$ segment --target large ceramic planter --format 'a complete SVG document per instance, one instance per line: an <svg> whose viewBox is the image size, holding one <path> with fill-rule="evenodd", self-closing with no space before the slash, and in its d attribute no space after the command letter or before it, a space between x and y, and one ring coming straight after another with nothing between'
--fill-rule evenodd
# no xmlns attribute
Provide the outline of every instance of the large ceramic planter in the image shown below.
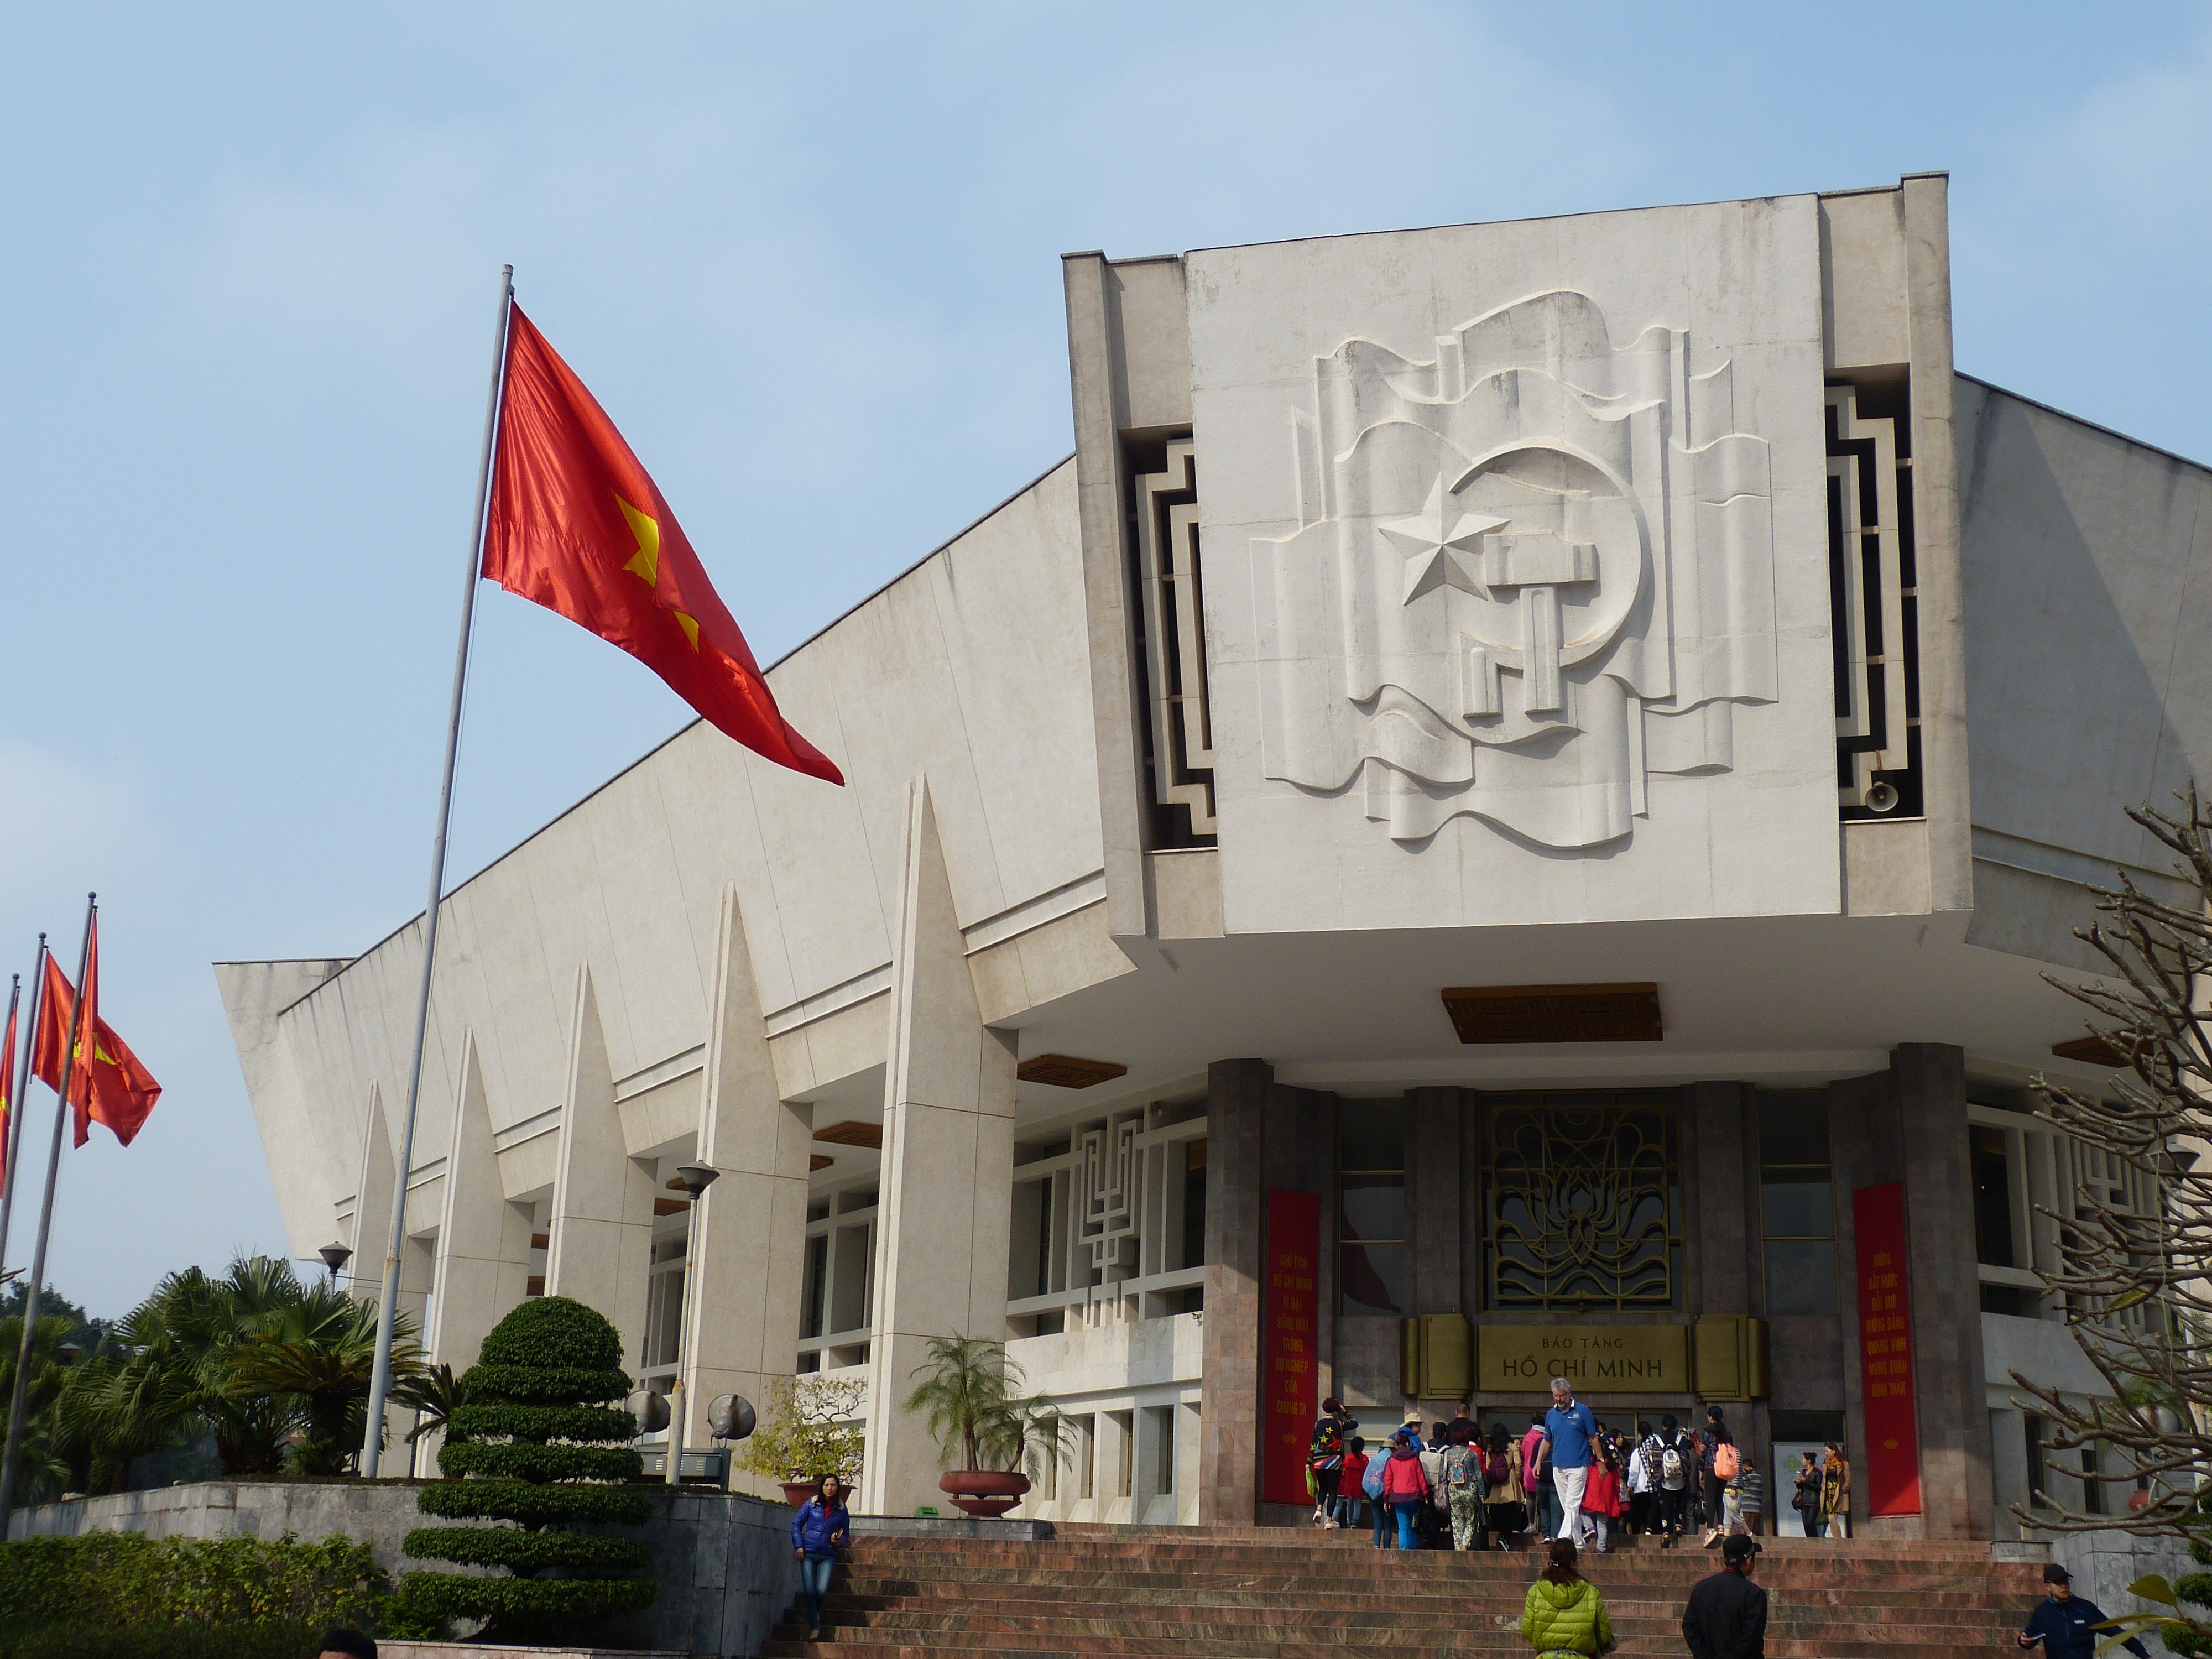
<svg viewBox="0 0 2212 1659"><path fill-rule="evenodd" d="M968 1470L946 1473L940 1477L940 1490L951 1495L954 1504L972 1518L999 1519L1017 1505L1031 1487L1029 1477L1018 1472Z"/></svg>
<svg viewBox="0 0 2212 1659"><path fill-rule="evenodd" d="M781 1489L788 1503L794 1508L802 1507L815 1496L815 1483L811 1481L793 1481L781 1483Z"/></svg>

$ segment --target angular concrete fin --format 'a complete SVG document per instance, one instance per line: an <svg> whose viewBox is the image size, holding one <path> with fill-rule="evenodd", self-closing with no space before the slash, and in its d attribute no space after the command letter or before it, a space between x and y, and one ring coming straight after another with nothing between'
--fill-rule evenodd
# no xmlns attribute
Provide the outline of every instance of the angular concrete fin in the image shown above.
<svg viewBox="0 0 2212 1659"><path fill-rule="evenodd" d="M352 1295L372 1302L380 1297L390 1242L391 1211L396 1161L384 1115L380 1085L371 1084L356 1188L353 1230L348 1243L353 1252L346 1275Z"/></svg>
<svg viewBox="0 0 2212 1659"><path fill-rule="evenodd" d="M287 1171L276 1188L293 1255L306 1258L335 1240L349 1245L349 1237L330 1231L335 1202L351 1188L355 1170L343 1167L343 1154L331 1158L326 1127L307 1103L284 1031L283 1011L349 965L349 958L215 963L214 970L269 1167Z"/></svg>
<svg viewBox="0 0 2212 1659"><path fill-rule="evenodd" d="M903 1514L935 1499L939 1453L923 1423L898 1408L932 1337L961 1335L1000 1340L1005 1336L1015 1097L1015 1040L982 1025L927 781L917 776L909 787L898 927L894 938L873 1334L870 1352L869 1456L864 1464L860 1507L870 1513Z"/></svg>
<svg viewBox="0 0 2212 1659"><path fill-rule="evenodd" d="M642 1354L654 1195L653 1171L628 1156L605 1035L588 965L579 968L556 1178L546 1285L548 1293L567 1296L596 1308L615 1324L623 1338L625 1368L635 1369Z"/></svg>
<svg viewBox="0 0 2212 1659"><path fill-rule="evenodd" d="M708 1443L707 1407L719 1394L738 1393L764 1409L774 1379L795 1370L811 1129L812 1106L780 1100L736 886L723 887L696 1158L722 1172L693 1210L688 1320L682 1345L686 1444Z"/></svg>
<svg viewBox="0 0 2212 1659"><path fill-rule="evenodd" d="M910 782L902 848L900 910L893 948L886 1088L886 1102L916 1102L966 1110L975 1109L981 1096L981 1061L972 1034L981 1027L980 1014L927 779L918 776Z"/></svg>
<svg viewBox="0 0 2212 1659"><path fill-rule="evenodd" d="M431 1303L433 1327L426 1334L429 1361L451 1364L458 1372L476 1362L482 1340L498 1319L526 1297L529 1273L532 1207L509 1203L503 1196L489 1109L473 1030L465 1033L460 1066L460 1079L446 1165L443 1202L438 1231L435 1290Z"/></svg>

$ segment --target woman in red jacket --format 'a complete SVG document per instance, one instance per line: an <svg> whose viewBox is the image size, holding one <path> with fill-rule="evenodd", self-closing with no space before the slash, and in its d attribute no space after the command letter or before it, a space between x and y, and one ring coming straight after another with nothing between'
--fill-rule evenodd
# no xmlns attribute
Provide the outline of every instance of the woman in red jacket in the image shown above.
<svg viewBox="0 0 2212 1659"><path fill-rule="evenodd" d="M1592 1460L1589 1469L1582 1510L1594 1523L1593 1547L1597 1554L1607 1553L1610 1533L1621 1510L1621 1482L1620 1465L1613 1443L1603 1436L1592 1440Z"/></svg>
<svg viewBox="0 0 2212 1659"><path fill-rule="evenodd" d="M1430 1484L1420 1460L1418 1443L1412 1430L1401 1428L1394 1437L1382 1482L1382 1501L1389 1505L1397 1517L1399 1549L1412 1550L1419 1547L1415 1532L1416 1520L1420 1506L1430 1499Z"/></svg>

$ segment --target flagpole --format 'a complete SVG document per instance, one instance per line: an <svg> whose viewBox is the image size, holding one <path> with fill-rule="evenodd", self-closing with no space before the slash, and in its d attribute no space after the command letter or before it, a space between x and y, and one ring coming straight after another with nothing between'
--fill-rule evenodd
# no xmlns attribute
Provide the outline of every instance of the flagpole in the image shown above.
<svg viewBox="0 0 2212 1659"><path fill-rule="evenodd" d="M22 1332L11 1396L3 1460L0 1458L0 1538L4 1538L8 1518L11 1513L27 1413L27 1395L42 1283L44 1278L64 1125L71 1114L69 1096L84 1004L83 987L96 913L96 894L89 894L76 981L61 1065L58 1099L37 1240L27 1287Z"/></svg>
<svg viewBox="0 0 2212 1659"><path fill-rule="evenodd" d="M491 477L503 393L512 313L512 264L502 266L497 344L480 459L479 479L453 687L425 917L425 939L401 1146L392 1195L389 1237L380 1294L374 1359L359 1469L364 1479L378 1475L390 1382L394 1321L405 1237L405 1209L423 1065L453 783Z"/></svg>
<svg viewBox="0 0 2212 1659"><path fill-rule="evenodd" d="M4 1176L0 1176L0 1268L4 1268L21 1143L24 1100L28 1086L32 1048L35 1048L35 1036L44 975L46 935L40 933L34 964L29 1020L16 1029L20 1048L15 1078L0 1078L0 1087L9 1090L9 1119L6 1133ZM10 1019L14 1018L20 993L20 980L10 999Z"/></svg>

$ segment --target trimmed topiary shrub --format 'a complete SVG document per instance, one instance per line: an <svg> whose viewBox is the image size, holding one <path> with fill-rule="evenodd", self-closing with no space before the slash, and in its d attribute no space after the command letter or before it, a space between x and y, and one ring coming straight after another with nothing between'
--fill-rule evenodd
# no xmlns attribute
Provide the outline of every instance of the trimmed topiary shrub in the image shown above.
<svg viewBox="0 0 2212 1659"><path fill-rule="evenodd" d="M620 1336L604 1316L569 1297L542 1297L526 1301L510 1312L483 1341L480 1362L461 1379L471 1403L454 1408L438 1462L447 1480L423 1488L417 1500L421 1513L447 1519L496 1519L507 1526L418 1527L403 1542L408 1557L508 1571L505 1577L414 1571L402 1578L396 1610L411 1625L425 1628L459 1618L484 1619L500 1633L539 1633L641 1610L654 1600L654 1581L633 1576L648 1565L644 1544L631 1539L557 1529L575 1523L642 1524L652 1512L645 1494L610 1484L641 1478L633 1413L600 1403L627 1395L632 1380L620 1369Z"/></svg>

